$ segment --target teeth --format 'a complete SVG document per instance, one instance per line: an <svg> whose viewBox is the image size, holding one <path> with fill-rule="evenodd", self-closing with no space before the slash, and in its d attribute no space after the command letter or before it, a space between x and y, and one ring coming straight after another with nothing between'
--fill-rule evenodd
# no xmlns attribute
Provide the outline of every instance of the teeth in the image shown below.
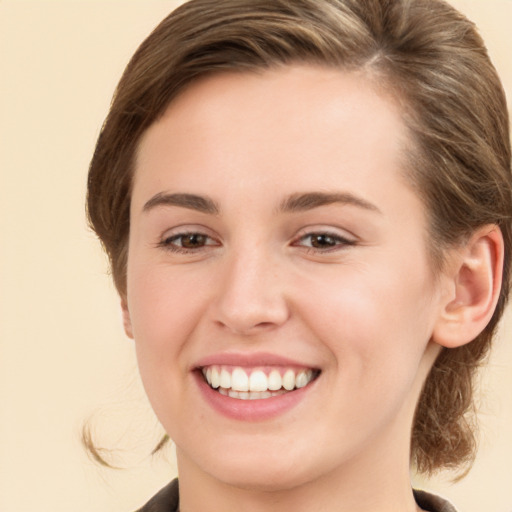
<svg viewBox="0 0 512 512"><path fill-rule="evenodd" d="M264 391L268 390L268 379L263 371L255 371L251 373L249 380L249 387L250 391Z"/></svg>
<svg viewBox="0 0 512 512"><path fill-rule="evenodd" d="M268 389L271 390L277 390L281 389L282 385L282 379L280 373L276 370L272 370L269 375L268 380Z"/></svg>
<svg viewBox="0 0 512 512"><path fill-rule="evenodd" d="M226 390L220 387L219 392L222 394L230 397L245 400L265 399L282 394L284 392L272 392L268 391L260 392L241 392L230 390Z"/></svg>
<svg viewBox="0 0 512 512"><path fill-rule="evenodd" d="M283 385L284 389L289 390L290 390L294 389L295 385L295 373L291 370L287 370L284 375L283 378Z"/></svg>
<svg viewBox="0 0 512 512"><path fill-rule="evenodd" d="M249 378L245 372L240 368L235 368L231 375L231 388L236 391L246 392L250 390Z"/></svg>
<svg viewBox="0 0 512 512"><path fill-rule="evenodd" d="M231 375L226 369L222 369L220 373L220 387L228 389L231 388Z"/></svg>
<svg viewBox="0 0 512 512"><path fill-rule="evenodd" d="M211 371L211 382L209 381L210 386L215 389L219 388L220 384L220 377L218 369L214 366ZM206 375L207 380L208 379L208 375Z"/></svg>
<svg viewBox="0 0 512 512"><path fill-rule="evenodd" d="M295 385L298 389L299 388L305 387L308 383L310 379L309 379L306 371L302 371L297 374L297 375L295 379Z"/></svg>
<svg viewBox="0 0 512 512"><path fill-rule="evenodd" d="M269 398L283 393L304 387L312 380L315 374L312 370L301 370L296 373L293 369L287 369L282 376L280 372L276 369L271 370L268 375L262 370L258 369L252 371L249 376L244 369L240 367L223 367L211 366L213 367L203 368L202 372L206 380L211 387L219 390L220 393L231 397L244 400Z"/></svg>

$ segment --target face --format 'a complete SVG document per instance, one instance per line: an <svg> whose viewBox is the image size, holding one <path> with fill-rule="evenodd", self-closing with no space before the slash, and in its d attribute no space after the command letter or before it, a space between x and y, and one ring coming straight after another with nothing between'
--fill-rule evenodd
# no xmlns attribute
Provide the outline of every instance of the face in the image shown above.
<svg viewBox="0 0 512 512"><path fill-rule="evenodd" d="M392 467L392 460L407 459L412 416L420 388L434 357L430 340L438 314L440 293L428 262L425 208L403 178L402 152L409 141L397 107L390 99L378 94L363 76L320 68L292 67L255 74L222 74L202 80L185 91L144 135L138 151L132 199L125 320L128 333L134 337L142 380L154 410L177 447L180 470L234 485L268 489L287 488L350 471Z"/></svg>

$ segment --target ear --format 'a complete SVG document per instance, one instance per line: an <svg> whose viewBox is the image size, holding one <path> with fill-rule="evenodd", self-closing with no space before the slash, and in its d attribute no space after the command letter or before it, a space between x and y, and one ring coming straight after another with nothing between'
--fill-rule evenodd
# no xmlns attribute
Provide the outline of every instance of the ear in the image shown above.
<svg viewBox="0 0 512 512"><path fill-rule="evenodd" d="M498 300L501 288L504 251L503 235L497 225L486 225L474 232L468 241L459 246L448 256L446 273L443 277L443 282L447 284L441 303L441 311L433 332L433 341L442 346L449 348L454 348L470 342L482 332L492 317Z"/></svg>
<svg viewBox="0 0 512 512"><path fill-rule="evenodd" d="M131 319L129 311L126 297L121 297L121 304L123 323L124 330L127 336L132 339L134 338L133 333Z"/></svg>

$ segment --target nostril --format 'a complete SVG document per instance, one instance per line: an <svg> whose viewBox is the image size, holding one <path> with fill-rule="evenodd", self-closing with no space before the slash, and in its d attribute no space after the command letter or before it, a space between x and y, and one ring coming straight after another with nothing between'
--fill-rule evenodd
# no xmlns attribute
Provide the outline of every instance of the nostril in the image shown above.
<svg viewBox="0 0 512 512"><path fill-rule="evenodd" d="M257 328L269 328L275 325L274 323L270 322L261 322L258 324L254 326Z"/></svg>
<svg viewBox="0 0 512 512"><path fill-rule="evenodd" d="M268 321L255 323L245 323L238 321L233 321L232 319L227 321L219 320L218 319L217 323L220 327L229 331L234 334L244 336L249 336L258 334L265 331L269 331L278 327L282 322L277 323Z"/></svg>

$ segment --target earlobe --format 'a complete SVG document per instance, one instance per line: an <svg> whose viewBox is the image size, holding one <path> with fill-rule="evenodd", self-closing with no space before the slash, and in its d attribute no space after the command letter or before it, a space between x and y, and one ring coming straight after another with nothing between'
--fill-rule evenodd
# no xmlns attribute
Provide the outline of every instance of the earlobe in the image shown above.
<svg viewBox="0 0 512 512"><path fill-rule="evenodd" d="M132 339L134 338L133 334L130 314L128 308L126 297L122 297L121 300L121 304L123 323L124 330L127 336Z"/></svg>
<svg viewBox="0 0 512 512"><path fill-rule="evenodd" d="M444 347L453 348L469 343L483 331L493 315L501 290L504 247L502 233L498 226L492 225L487 225L480 228L461 246L455 249L451 256L450 273L447 280L450 292L445 294L444 303L441 304L441 311L433 333L433 341Z"/></svg>

